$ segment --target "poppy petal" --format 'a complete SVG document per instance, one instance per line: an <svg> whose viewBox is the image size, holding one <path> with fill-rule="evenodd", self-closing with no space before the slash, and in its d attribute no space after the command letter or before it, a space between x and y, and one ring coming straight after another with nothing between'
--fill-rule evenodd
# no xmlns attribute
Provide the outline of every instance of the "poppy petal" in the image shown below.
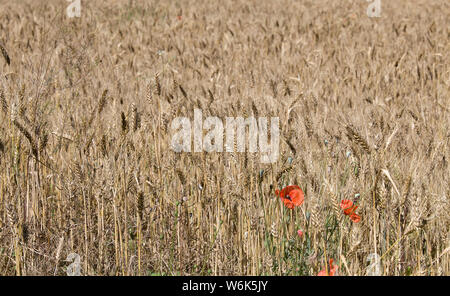
<svg viewBox="0 0 450 296"><path fill-rule="evenodd" d="M337 265L333 265L333 259L330 259L329 262L329 273L327 273L326 269L323 270L318 273L318 276L334 276L338 269L338 267Z"/></svg>
<svg viewBox="0 0 450 296"><path fill-rule="evenodd" d="M300 206L304 201L304 194L301 190L297 189L293 190L289 193L289 194L294 205L296 206Z"/></svg>
<svg viewBox="0 0 450 296"><path fill-rule="evenodd" d="M353 202L350 200L342 200L340 206L343 210L344 208L344 210L353 206Z"/></svg>
<svg viewBox="0 0 450 296"><path fill-rule="evenodd" d="M282 189L281 192L277 190L275 192L281 199L286 207L290 209L292 209L295 207L299 206L303 203L304 199L304 194L300 187L296 185L291 185Z"/></svg>

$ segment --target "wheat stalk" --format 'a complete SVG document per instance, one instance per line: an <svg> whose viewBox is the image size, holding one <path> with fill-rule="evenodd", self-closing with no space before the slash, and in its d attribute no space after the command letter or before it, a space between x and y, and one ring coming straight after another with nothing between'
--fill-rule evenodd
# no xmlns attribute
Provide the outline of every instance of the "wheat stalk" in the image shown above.
<svg viewBox="0 0 450 296"><path fill-rule="evenodd" d="M7 64L10 65L10 58L3 44L0 43L0 51L2 54Z"/></svg>

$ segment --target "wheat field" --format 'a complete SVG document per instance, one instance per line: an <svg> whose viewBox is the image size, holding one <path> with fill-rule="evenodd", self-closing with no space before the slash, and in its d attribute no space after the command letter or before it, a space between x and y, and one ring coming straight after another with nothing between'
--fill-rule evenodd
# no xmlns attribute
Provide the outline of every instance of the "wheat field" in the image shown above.
<svg viewBox="0 0 450 296"><path fill-rule="evenodd" d="M407 0L383 1L380 18L367 16L367 1L277 0L81 1L81 17L66 16L67 1L0 1L0 275L67 275L78 262L81 275L317 275L332 258L339 275L450 275L450 3L446 1ZM258 152L175 152L171 147L171 122L178 117L193 118L194 109L201 109L204 117L279 117L280 127L279 157L274 163L261 163ZM296 184L304 191L304 204L293 209L286 208L274 191ZM350 200L358 205L359 222L353 223L340 209L341 200Z"/></svg>

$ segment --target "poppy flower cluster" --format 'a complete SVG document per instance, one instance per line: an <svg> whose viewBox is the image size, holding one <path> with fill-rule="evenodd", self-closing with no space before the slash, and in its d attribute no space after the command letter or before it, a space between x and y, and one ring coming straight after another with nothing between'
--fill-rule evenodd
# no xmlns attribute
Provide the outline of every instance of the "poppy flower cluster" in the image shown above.
<svg viewBox="0 0 450 296"><path fill-rule="evenodd" d="M342 200L340 206L344 211L344 214L350 217L351 220L355 223L359 222L361 219L361 217L357 214L355 212L358 207L359 206L354 205L352 201L350 200Z"/></svg>
<svg viewBox="0 0 450 296"><path fill-rule="evenodd" d="M291 185L282 189L281 192L278 190L275 191L276 195L280 197L284 204L287 208L292 209L296 207L301 206L304 201L304 194L300 187L296 185Z"/></svg>
<svg viewBox="0 0 450 296"><path fill-rule="evenodd" d="M329 262L328 272L327 274L327 269L321 270L318 274L318 276L334 276L336 273L338 269L338 267L337 265L333 265L333 259L330 259Z"/></svg>

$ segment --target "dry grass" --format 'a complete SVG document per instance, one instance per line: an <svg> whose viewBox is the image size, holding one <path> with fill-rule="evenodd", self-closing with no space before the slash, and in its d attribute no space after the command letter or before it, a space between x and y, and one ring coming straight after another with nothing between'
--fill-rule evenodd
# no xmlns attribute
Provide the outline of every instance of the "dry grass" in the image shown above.
<svg viewBox="0 0 450 296"><path fill-rule="evenodd" d="M363 275L369 272L367 258L380 257L383 275L449 275L450 116L449 1L382 1L382 18L370 18L366 16L367 1L177 1L170 4L160 1L82 1L82 18L69 19L65 15L66 1L12 1L0 0L0 52L0 94L1 102L0 129L0 275L64 275L70 262L64 261L70 253L80 254L82 275L193 275L316 275L330 257L339 265L339 275ZM193 117L193 108L201 108L204 116L279 116L281 135L279 160L271 165L261 165L258 155L250 153L175 153L169 148L171 136L170 123L175 116ZM296 183L305 191L305 203L292 211L284 208L273 190ZM353 224L337 206L342 199L358 199L361 222ZM299 228L305 233L302 239L296 235Z"/></svg>

